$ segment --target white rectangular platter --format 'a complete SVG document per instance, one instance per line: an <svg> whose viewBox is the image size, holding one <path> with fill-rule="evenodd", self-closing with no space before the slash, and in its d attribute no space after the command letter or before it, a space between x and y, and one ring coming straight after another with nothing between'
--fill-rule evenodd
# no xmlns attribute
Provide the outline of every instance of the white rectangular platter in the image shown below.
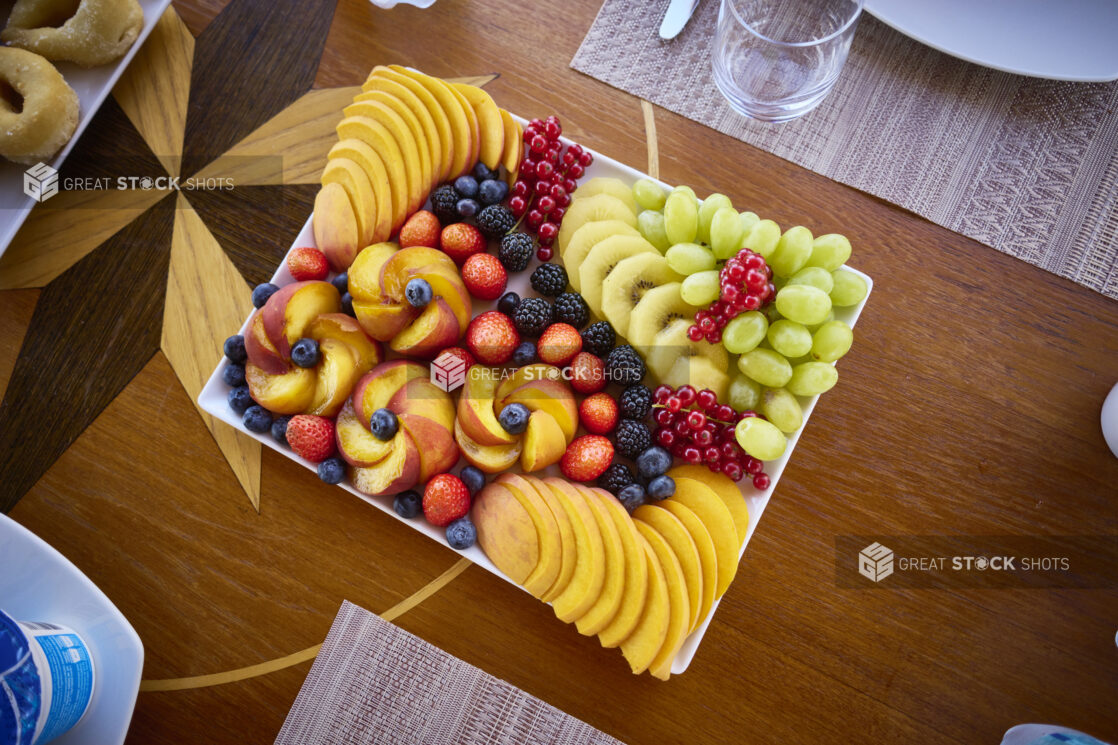
<svg viewBox="0 0 1118 745"><path fill-rule="evenodd" d="M819 397L801 398L804 425L788 438L788 445L781 459L765 462L765 471L772 479L769 488L762 492L757 490L746 480L741 481L741 489L749 509L749 528L740 553L743 553L805 427ZM315 465L301 458L266 434L260 435L249 432L243 425L241 418L230 409L226 400L229 389L222 380L222 372L227 362L224 357L200 394L199 403L202 408L245 434L297 461L314 471ZM420 517L406 521L394 513L391 497L368 497L344 483L339 486L441 544L449 548L443 531L430 525ZM594 162L586 171L583 181L596 177L617 177L630 184L647 175L598 153L594 152ZM710 613L685 641L673 663L672 672L678 674L686 670L695 654L720 601L715 601ZM872 290L872 280L867 275L853 270L866 281L868 290L866 297L857 306L835 309L835 318L854 326ZM480 566L510 582L476 545L461 553ZM529 284L529 270L510 276L508 289L526 297L534 294ZM290 248L315 245L311 215ZM284 260L270 281L281 287L293 281ZM495 303L474 301L474 314L495 308ZM561 476L556 465L538 474ZM764 204L747 207L765 217ZM857 381L840 381L840 385L856 385ZM247 318L239 333L245 333L249 322Z"/></svg>

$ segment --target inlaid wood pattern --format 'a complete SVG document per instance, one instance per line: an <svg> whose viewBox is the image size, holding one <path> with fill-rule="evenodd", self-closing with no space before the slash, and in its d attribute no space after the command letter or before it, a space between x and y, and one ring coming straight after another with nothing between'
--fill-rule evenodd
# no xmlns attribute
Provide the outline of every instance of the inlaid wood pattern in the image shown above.
<svg viewBox="0 0 1118 745"><path fill-rule="evenodd" d="M113 96L142 135L169 175L179 175L194 48L194 38L174 8L170 5L156 24L150 35L114 88Z"/></svg>
<svg viewBox="0 0 1118 745"><path fill-rule="evenodd" d="M34 289L26 290L11 290L0 292L0 400L2 398L31 320L40 292Z"/></svg>
<svg viewBox="0 0 1118 745"><path fill-rule="evenodd" d="M220 359L224 340L238 330L244 319L252 310L249 287L184 196L179 194L175 219L162 328L161 348L192 401L196 402L201 391ZM199 412L252 504L260 511L260 443L217 420L199 408Z"/></svg>

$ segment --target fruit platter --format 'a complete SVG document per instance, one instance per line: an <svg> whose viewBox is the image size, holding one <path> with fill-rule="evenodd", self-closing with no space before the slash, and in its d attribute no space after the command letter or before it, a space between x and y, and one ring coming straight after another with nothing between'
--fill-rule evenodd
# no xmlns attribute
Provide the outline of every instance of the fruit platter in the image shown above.
<svg viewBox="0 0 1118 745"><path fill-rule="evenodd" d="M853 250L846 237L779 225L714 193L701 200L688 186L670 186L564 138L557 117L524 120L500 108L484 90L394 65L374 68L352 104L339 113L338 140L327 157L314 210L271 280L251 290L255 311L217 354L224 355L198 400L203 409L529 593L551 607L559 620L619 651L632 670L665 680L688 667L818 398L835 384L873 282L846 264Z"/></svg>

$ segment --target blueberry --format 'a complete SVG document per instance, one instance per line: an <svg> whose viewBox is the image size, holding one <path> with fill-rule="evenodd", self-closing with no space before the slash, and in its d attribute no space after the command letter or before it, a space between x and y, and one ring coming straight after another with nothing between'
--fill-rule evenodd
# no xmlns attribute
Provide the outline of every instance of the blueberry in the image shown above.
<svg viewBox="0 0 1118 745"><path fill-rule="evenodd" d="M671 466L672 458L669 452L663 448L657 446L646 449L636 460L639 475L646 480L663 475Z"/></svg>
<svg viewBox="0 0 1118 745"><path fill-rule="evenodd" d="M651 480L648 485L647 490L648 497L658 500L664 499L673 495L676 489L674 480L670 477L665 475L661 475Z"/></svg>
<svg viewBox="0 0 1118 745"><path fill-rule="evenodd" d="M446 529L446 537L448 542L451 547L457 550L463 550L468 548L476 542L477 534L476 529L469 517L462 517L450 523Z"/></svg>
<svg viewBox="0 0 1118 745"><path fill-rule="evenodd" d="M319 348L318 344L315 340L305 337L299 339L291 348L291 360L298 366L304 368L312 368L319 360Z"/></svg>
<svg viewBox="0 0 1118 745"><path fill-rule="evenodd" d="M421 278L414 278L407 282L405 289L405 296L409 304L413 307L418 308L422 308L429 304L433 298L433 291L429 283L425 280Z"/></svg>
<svg viewBox="0 0 1118 745"><path fill-rule="evenodd" d="M505 430L510 434L516 435L524 432L527 426L530 412L524 404L514 403L505 407L501 412L498 418L500 423Z"/></svg>
<svg viewBox="0 0 1118 745"><path fill-rule="evenodd" d="M380 408L373 413L370 423L370 429L373 435L378 439L382 441L386 441L392 439L396 433L398 428L398 421L396 415L390 410L386 408Z"/></svg>
<svg viewBox="0 0 1118 745"><path fill-rule="evenodd" d="M481 470L471 465L463 468L459 476L465 485L471 496L480 491L485 485L485 475Z"/></svg>
<svg viewBox="0 0 1118 745"><path fill-rule="evenodd" d="M238 334L229 337L224 341L223 351L226 357L233 363L242 364L247 360L247 354L245 346L244 337Z"/></svg>
<svg viewBox="0 0 1118 745"><path fill-rule="evenodd" d="M254 403L247 385L241 385L231 390L228 395L228 402L230 406L236 414L243 415L248 408Z"/></svg>
<svg viewBox="0 0 1118 745"><path fill-rule="evenodd" d="M289 445L286 436L287 425L292 417L284 415L274 418L271 427L271 435L280 445Z"/></svg>
<svg viewBox="0 0 1118 745"><path fill-rule="evenodd" d="M348 292L348 272L342 272L333 278L331 282L341 295Z"/></svg>
<svg viewBox="0 0 1118 745"><path fill-rule="evenodd" d="M471 198L477 195L479 186L477 179L470 175L464 175L457 178L454 182L454 188L462 198Z"/></svg>
<svg viewBox="0 0 1118 745"><path fill-rule="evenodd" d="M640 483L634 483L626 486L618 492L617 497L628 512L632 512L643 504L645 500L645 489Z"/></svg>
<svg viewBox="0 0 1118 745"><path fill-rule="evenodd" d="M347 291L341 295L341 303L343 312L351 317L355 317L355 312L353 308L353 302L351 294Z"/></svg>
<svg viewBox="0 0 1118 745"><path fill-rule="evenodd" d="M524 341L519 344L514 351L511 360L514 365L518 367L522 367L530 364L536 361L537 353L536 347L534 343L530 341Z"/></svg>
<svg viewBox="0 0 1118 745"><path fill-rule="evenodd" d="M499 171L488 168L483 162L479 161L475 166L473 170L473 176L478 182L482 182L499 178Z"/></svg>
<svg viewBox="0 0 1118 745"><path fill-rule="evenodd" d="M256 286L252 292L252 302L255 308L259 309L265 305L267 301L279 288L275 285L271 283L263 283Z"/></svg>
<svg viewBox="0 0 1118 745"><path fill-rule="evenodd" d="M395 512L400 516L406 519L410 519L415 517L421 512L422 504L422 498L414 489L397 494L394 500L393 507Z"/></svg>
<svg viewBox="0 0 1118 745"><path fill-rule="evenodd" d="M515 292L507 292L498 300L497 309L501 312L511 317L520 301L520 296Z"/></svg>
<svg viewBox="0 0 1118 745"><path fill-rule="evenodd" d="M465 198L458 201L456 205L456 210L459 216L466 218L474 216L479 211L480 207L479 203L475 200L471 198Z"/></svg>
<svg viewBox="0 0 1118 745"><path fill-rule="evenodd" d="M508 192L508 186L504 181L496 180L488 180L481 183L479 187L478 199L482 205L487 205L498 204L504 199Z"/></svg>
<svg viewBox="0 0 1118 745"><path fill-rule="evenodd" d="M270 413L266 409L259 405L252 405L244 412L243 419L243 423L248 430L255 433L264 433L270 430L272 423L272 418Z"/></svg>
<svg viewBox="0 0 1118 745"><path fill-rule="evenodd" d="M225 384L231 387L236 387L245 384L245 370L243 365L239 364L228 364L223 371L222 377Z"/></svg>
<svg viewBox="0 0 1118 745"><path fill-rule="evenodd" d="M319 463L317 469L318 476L324 482L328 484L338 484L344 479L346 470L344 460L338 457L331 457Z"/></svg>

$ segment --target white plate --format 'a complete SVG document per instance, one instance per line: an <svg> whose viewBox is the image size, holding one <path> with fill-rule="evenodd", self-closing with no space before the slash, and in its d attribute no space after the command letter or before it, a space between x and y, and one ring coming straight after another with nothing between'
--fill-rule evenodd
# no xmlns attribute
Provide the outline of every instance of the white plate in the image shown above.
<svg viewBox="0 0 1118 745"><path fill-rule="evenodd" d="M144 14L144 25L137 39L123 57L111 63L88 69L69 63L55 63L67 83L73 88L79 99L79 120L74 133L69 141L48 165L58 170L103 102L172 0L138 0ZM0 158L0 255L1 257L37 202L25 195L23 189L24 172L31 166L19 164ZM0 18L0 23L6 22L6 18Z"/></svg>
<svg viewBox="0 0 1118 745"><path fill-rule="evenodd" d="M227 403L228 388L221 379L227 361L224 357L200 394L199 401L201 408L249 436L314 470L315 465L295 455L290 449L281 446L267 434L260 435L249 432ZM765 472L771 477L770 488L761 493L750 485L741 487L749 508L750 519L746 540L741 549L742 554L802 432L802 428L789 437L786 451L779 460L766 462ZM392 510L392 499L388 497L369 497L358 492L345 482L340 486L447 547L444 531L430 525L420 517L412 520L403 520ZM647 175L595 152L593 164L586 170L584 180L599 176L616 177L631 183ZM717 600L707 618L687 639L673 663L672 673L681 673L687 668L696 651L717 606ZM476 545L461 553L478 565L510 582ZM529 283L530 272L525 271L510 276L508 290L517 292L523 297L534 295ZM853 327L865 304L865 299L855 307L836 309L836 317ZM315 245L312 227L313 214L307 221L291 248ZM293 281L284 260L270 281L281 287ZM804 427L819 396L802 400ZM474 314L493 309L496 303L474 301ZM561 476L557 465L536 474ZM868 289L872 291L872 281L867 275L856 272L866 280ZM753 206L753 210L764 216L764 207ZM249 322L247 318L239 333L245 333Z"/></svg>
<svg viewBox="0 0 1118 745"><path fill-rule="evenodd" d="M0 604L15 620L53 622L71 627L84 638L94 659L96 673L94 694L87 713L73 729L51 742L55 745L118 745L124 742L137 696L143 664L143 646L132 626L97 586L55 549L7 516L0 514Z"/></svg>
<svg viewBox="0 0 1118 745"><path fill-rule="evenodd" d="M940 51L980 65L1016 74L1051 79L1084 82L1103 82L1118 79L1118 44L1114 41L1118 27L1118 3L1113 0L978 0L866 0L864 9L900 32Z"/></svg>

